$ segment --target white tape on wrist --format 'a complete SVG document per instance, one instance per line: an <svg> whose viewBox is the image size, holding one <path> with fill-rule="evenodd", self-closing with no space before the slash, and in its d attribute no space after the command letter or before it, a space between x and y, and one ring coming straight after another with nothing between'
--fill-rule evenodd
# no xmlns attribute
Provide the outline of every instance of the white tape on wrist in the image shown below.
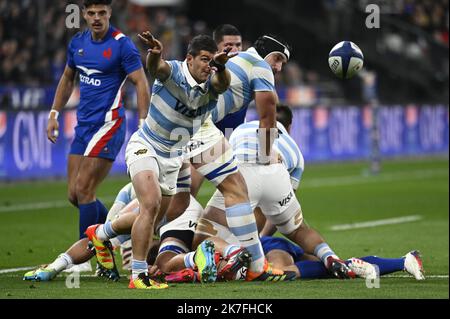
<svg viewBox="0 0 450 319"><path fill-rule="evenodd" d="M54 117L55 120L57 120L59 115L59 112L57 110L53 110L53 108L49 113L48 117L49 119L52 118L52 114L55 114Z"/></svg>

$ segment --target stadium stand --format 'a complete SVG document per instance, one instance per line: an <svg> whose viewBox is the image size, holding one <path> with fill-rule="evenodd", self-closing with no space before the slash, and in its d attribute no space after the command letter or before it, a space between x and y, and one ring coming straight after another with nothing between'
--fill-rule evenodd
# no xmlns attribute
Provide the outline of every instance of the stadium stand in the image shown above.
<svg viewBox="0 0 450 319"><path fill-rule="evenodd" d="M190 39L199 33L209 33L217 24L227 22L236 24L244 34L246 48L261 32L272 32L282 34L295 47L294 58L276 78L280 88L301 87L302 105L338 103L360 103L364 100L361 91L361 80L357 78L343 85L335 81L326 64L326 54L335 43L345 38L351 39L361 47L366 56L366 67L376 71L380 78L380 99L391 103L448 101L448 95L448 70L448 31L449 27L448 0L433 0L369 1L380 5L382 14L382 29L373 31L372 36L368 37L352 25L363 24L367 14L364 10L368 2L364 0L357 1L341 0L303 1L281 0L276 3L265 0L250 0L243 2L243 7L250 6L257 16L268 21L278 14L280 23L273 27L268 23L264 27L247 18L245 10L239 10L230 3L218 3L214 7L234 14L222 15L218 21L206 11L194 9L201 8L204 0L196 1L194 7L189 0L181 7L143 7L126 0L114 0L113 10L122 14L113 15L113 23L137 42L136 33L149 29L164 42L167 59L180 59ZM65 28L65 2L48 0L38 1L23 0L17 1L0 0L0 86L55 86L64 67L66 46L71 36L79 30ZM395 94L390 89L394 84L397 88Z"/></svg>

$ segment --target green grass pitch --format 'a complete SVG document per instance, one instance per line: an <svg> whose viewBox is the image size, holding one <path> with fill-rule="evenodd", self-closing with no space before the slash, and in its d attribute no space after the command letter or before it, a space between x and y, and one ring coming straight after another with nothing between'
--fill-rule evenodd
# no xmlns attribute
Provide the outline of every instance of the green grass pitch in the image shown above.
<svg viewBox="0 0 450 319"><path fill-rule="evenodd" d="M363 279L343 281L337 280L302 280L284 283L248 283L234 282L205 285L195 284L178 284L161 291L140 291L127 289L128 281L124 275L118 283L109 282L88 275L80 277L80 289L70 289L65 286L66 276L61 275L51 282L34 283L22 281L24 270L9 272L10 269L34 266L50 262L60 253L66 250L78 237L78 212L66 202L66 181L0 184L0 299L31 298L137 298L180 299L206 298L223 299L269 298L292 299L319 298L449 298L449 185L449 173L448 158L430 158L426 159L395 160L385 161L381 173L375 177L366 175L367 163L343 163L307 165L298 194L305 217L309 225L319 230L333 249L343 258L371 255L386 257L399 257L416 248L422 252L427 279L420 283L403 272L380 278L380 287L369 289ZM371 221L412 215L419 216L417 221L366 228L336 231L331 228L336 225ZM98 193L100 199L110 206L118 190L127 182L126 178L109 177L102 185ZM213 190L212 185L204 184L199 197L202 204L206 203Z"/></svg>

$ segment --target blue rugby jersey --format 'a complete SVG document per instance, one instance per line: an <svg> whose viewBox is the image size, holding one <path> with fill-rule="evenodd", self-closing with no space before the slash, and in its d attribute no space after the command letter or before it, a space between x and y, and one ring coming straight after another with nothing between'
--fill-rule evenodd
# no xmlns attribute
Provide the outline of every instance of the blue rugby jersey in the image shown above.
<svg viewBox="0 0 450 319"><path fill-rule="evenodd" d="M147 140L155 149L158 155L165 157L178 156L182 154L182 148L198 130L208 117L216 106L218 95L214 90L209 79L206 83L198 84L189 72L186 61L165 61L171 66L171 73L168 79L163 83L157 79L153 85L152 92L151 103L148 115L143 126L139 131L138 135Z"/></svg>
<svg viewBox="0 0 450 319"><path fill-rule="evenodd" d="M275 139L273 146L273 149L281 155L283 164L289 172L294 190L298 188L299 183L304 170L304 158L299 148L295 142L290 136L282 124L277 121L277 126L280 131L279 138ZM230 143L233 148L234 154L239 163L256 163L259 145L259 141L257 133L257 129L259 128L259 121L252 121L239 125L234 131L230 137Z"/></svg>
<svg viewBox="0 0 450 319"><path fill-rule="evenodd" d="M231 83L229 89L223 94L219 96L217 107L212 113L214 123L217 123L217 126L223 133L227 127L234 129L245 121L246 108L254 98L254 92L267 92L265 91L275 92L274 76L270 65L258 54L254 48L249 48L247 51L241 52L235 57L229 60L226 65L231 75Z"/></svg>
<svg viewBox="0 0 450 319"><path fill-rule="evenodd" d="M79 72L80 86L80 101L77 111L77 119L79 124L99 124L111 121L124 116L125 114L121 97L121 89L127 77L127 75L141 68L142 64L140 54L131 40L118 30L111 26L108 31L106 37L101 41L93 41L91 31L87 30L76 34L69 43L67 55L67 65L71 68Z"/></svg>

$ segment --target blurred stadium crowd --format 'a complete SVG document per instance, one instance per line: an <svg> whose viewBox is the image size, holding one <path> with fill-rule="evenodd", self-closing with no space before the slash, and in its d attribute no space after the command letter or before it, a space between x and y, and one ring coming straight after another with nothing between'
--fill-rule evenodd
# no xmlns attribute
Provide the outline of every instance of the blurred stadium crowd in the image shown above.
<svg viewBox="0 0 450 319"><path fill-rule="evenodd" d="M65 28L66 13L65 9L68 2L48 0L43 1L23 0L10 1L0 0L0 86L14 85L35 86L47 86L56 85L65 65L66 47L70 37L79 30ZM151 30L165 44L165 59L182 59L188 43L193 36L203 33L210 33L215 26L202 21L189 18L184 7L143 7L126 0L114 0L112 23L138 43L136 34L144 30ZM392 14L409 28L416 28L429 34L438 43L448 48L449 13L448 8L448 0L401 0L383 2L392 4L384 14ZM344 35L351 33L353 10L348 10L354 2L350 0L322 0L318 5L322 9L320 14L326 18L331 38L339 39ZM292 59L285 68L283 73L277 76L277 84L284 87L301 86L320 87L323 83L324 70L307 69L296 61ZM408 42L408 37L393 29L386 32L380 45L380 50L407 55L412 58L422 58L428 48L425 42L416 39ZM359 1L361 8L366 3L378 1ZM244 49L252 44L244 41ZM339 90L336 86L335 91Z"/></svg>

